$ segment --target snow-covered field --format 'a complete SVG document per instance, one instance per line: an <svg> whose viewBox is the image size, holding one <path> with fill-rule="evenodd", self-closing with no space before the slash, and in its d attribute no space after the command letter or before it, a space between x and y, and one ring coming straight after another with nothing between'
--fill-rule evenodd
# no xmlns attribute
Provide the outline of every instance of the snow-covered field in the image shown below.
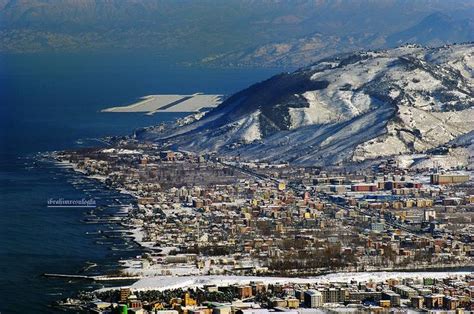
<svg viewBox="0 0 474 314"><path fill-rule="evenodd" d="M375 272L353 273L337 273L315 277L301 278L277 277L239 276L160 276L144 278L139 280L130 286L133 290L161 290L202 287L205 285L227 286L237 284L248 284L253 281L262 282L266 284L314 284L332 282L345 282L356 281L360 282L369 281L384 281L391 278L396 278L400 279L407 278L419 279L426 278L443 278L464 276L472 273L461 271L447 271L445 272Z"/></svg>

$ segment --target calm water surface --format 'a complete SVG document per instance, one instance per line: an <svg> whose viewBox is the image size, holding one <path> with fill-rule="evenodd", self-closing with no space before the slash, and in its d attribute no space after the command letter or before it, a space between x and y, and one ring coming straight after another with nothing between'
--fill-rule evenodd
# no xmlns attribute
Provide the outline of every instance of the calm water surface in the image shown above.
<svg viewBox="0 0 474 314"><path fill-rule="evenodd" d="M278 69L216 69L176 66L160 57L143 54L105 54L0 55L0 263L0 313L24 312L26 303L29 312L52 312L48 306L52 301L66 297L81 289L91 289L97 287L89 282L48 279L40 276L44 272L67 273L80 273L86 266L96 264L88 273L110 270L121 256L132 256L139 253L132 244L108 239L97 233L98 225L85 224L81 221L88 212L84 209L58 208L46 208L46 200L52 197L69 199L94 198L99 205L112 205L106 210L113 212L119 208L118 202L130 202L127 197L106 189L97 183L82 179L70 171L58 168L47 162L40 161L34 156L39 152L71 148L83 145L94 145L93 139L103 136L130 134L133 129L175 119L183 114L160 114L150 117L142 114L118 113L99 113L102 108L130 103L142 96L151 94L178 93L184 94L197 92L229 94L278 72ZM103 229L113 226L99 226Z"/></svg>

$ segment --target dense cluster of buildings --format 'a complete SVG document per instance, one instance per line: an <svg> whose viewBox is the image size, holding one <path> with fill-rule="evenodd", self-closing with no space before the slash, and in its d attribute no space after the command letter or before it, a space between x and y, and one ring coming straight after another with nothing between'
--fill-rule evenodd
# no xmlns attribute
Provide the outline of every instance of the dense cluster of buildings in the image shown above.
<svg viewBox="0 0 474 314"><path fill-rule="evenodd" d="M150 291L134 291L127 287L106 295L97 295L108 301L92 301L87 306L91 313L148 313L171 314L253 314L279 313L308 314L328 312L337 313L373 313L406 312L409 308L413 311L435 313L467 313L474 309L472 301L474 290L474 277L470 275L459 275L440 279L425 277L361 281L353 280L349 282L299 283L266 283L262 281L251 281L247 284L233 285L206 285L192 289L163 291L157 294Z"/></svg>
<svg viewBox="0 0 474 314"><path fill-rule="evenodd" d="M110 186L128 191L136 197L137 203L121 224L132 228L135 240L148 249L140 258L124 261L125 273L144 276L201 274L268 275L312 275L335 271L361 271L403 269L407 270L466 266L472 266L474 251L471 244L474 234L474 190L468 172L444 172L433 170L412 172L394 167L375 168L350 172L334 169L329 170L257 163L242 162L237 159L228 160L208 155L200 156L185 152L163 151L152 145L127 142L114 148L62 153L57 159L73 163L77 170L100 179ZM330 287L340 294L336 303L371 300L372 306L393 308L401 297L427 308L431 304L464 304L454 296L445 294L441 299L430 300L442 292L435 290L428 293L418 291L421 287L412 282L408 284L382 284L355 290L350 287ZM332 295L317 287L293 296L300 305L332 303ZM277 301L275 309L289 305L287 301Z"/></svg>

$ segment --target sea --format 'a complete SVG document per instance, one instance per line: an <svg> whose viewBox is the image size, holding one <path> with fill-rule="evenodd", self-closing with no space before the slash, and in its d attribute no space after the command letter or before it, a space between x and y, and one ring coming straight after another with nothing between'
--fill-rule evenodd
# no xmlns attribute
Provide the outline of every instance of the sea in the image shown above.
<svg viewBox="0 0 474 314"><path fill-rule="evenodd" d="M102 145L102 137L132 134L134 129L182 117L182 113L161 113L150 116L138 113L101 113L101 109L130 103L147 94L187 94L199 92L228 95L282 71L274 68L216 68L182 65L170 56L166 57L147 52L105 52L95 53L5 54L0 54L0 313L53 313L60 310L50 305L55 301L76 295L80 291L89 291L101 287L105 284L90 281L46 278L43 273L80 274L99 274L117 269L119 259L140 254L140 250L132 241L115 236L113 232L118 227L113 224L90 224L88 218L92 214L107 217L122 211L125 206L134 201L128 196L109 189L99 182L84 177L67 168L60 167L43 156L46 152ZM50 199L94 199L98 208L54 208L46 206Z"/></svg>

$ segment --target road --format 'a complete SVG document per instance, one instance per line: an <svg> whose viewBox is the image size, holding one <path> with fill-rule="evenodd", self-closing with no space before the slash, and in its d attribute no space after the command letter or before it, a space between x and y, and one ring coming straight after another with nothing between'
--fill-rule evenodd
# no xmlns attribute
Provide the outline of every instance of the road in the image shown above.
<svg viewBox="0 0 474 314"><path fill-rule="evenodd" d="M251 169L229 164L218 160L216 157L213 161L232 168L236 169L236 170L261 180L270 181L278 183L278 180L259 173ZM428 237L419 235L408 228L404 226L399 223L392 222L385 219L385 224L391 226L392 228L399 229L403 231L412 236L423 239L429 239ZM286 186L295 192L295 194L302 194L307 191L307 188L294 185L295 184L288 183ZM358 208L352 208L360 214L372 217L383 218L385 217L380 217L379 213L371 212L362 210ZM324 200L334 205L339 209L347 210L350 208L334 203L330 202L328 196L324 194Z"/></svg>

